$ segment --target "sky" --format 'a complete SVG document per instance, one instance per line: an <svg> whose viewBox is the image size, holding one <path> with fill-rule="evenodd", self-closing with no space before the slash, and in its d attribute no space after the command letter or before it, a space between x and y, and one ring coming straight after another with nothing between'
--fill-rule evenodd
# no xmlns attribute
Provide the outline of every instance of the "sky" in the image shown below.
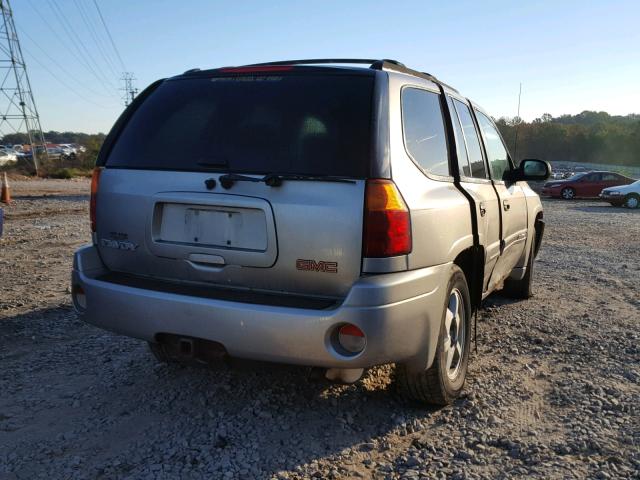
<svg viewBox="0 0 640 480"><path fill-rule="evenodd" d="M448 1L316 1L96 0L117 49L112 48L92 0L10 0L43 130L107 132L122 110L122 70L133 72L139 90L157 79L179 74L190 68L209 68L297 58L392 58L410 67L433 74L488 110L495 118L516 116L519 84L523 83L520 116L529 121L547 112L555 116L589 110L606 111L612 114L640 113L640 1L617 1Z"/></svg>

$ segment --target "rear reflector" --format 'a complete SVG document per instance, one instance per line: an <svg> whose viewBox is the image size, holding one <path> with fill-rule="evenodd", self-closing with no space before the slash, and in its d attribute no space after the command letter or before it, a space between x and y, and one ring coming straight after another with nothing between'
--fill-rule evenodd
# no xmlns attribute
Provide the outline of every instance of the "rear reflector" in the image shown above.
<svg viewBox="0 0 640 480"><path fill-rule="evenodd" d="M338 340L341 347L348 352L353 354L360 353L366 347L366 339L364 334L360 328L352 324L347 324L340 327L338 333Z"/></svg>
<svg viewBox="0 0 640 480"><path fill-rule="evenodd" d="M99 187L99 180L102 168L96 166L93 171L91 183L90 208L90 215L91 231L94 232L96 231L96 218L97 196L98 191Z"/></svg>
<svg viewBox="0 0 640 480"><path fill-rule="evenodd" d="M365 197L365 206L363 244L363 257L387 257L409 254L412 248L411 227L409 210L396 186L391 180L377 179L372 179L367 181Z"/></svg>

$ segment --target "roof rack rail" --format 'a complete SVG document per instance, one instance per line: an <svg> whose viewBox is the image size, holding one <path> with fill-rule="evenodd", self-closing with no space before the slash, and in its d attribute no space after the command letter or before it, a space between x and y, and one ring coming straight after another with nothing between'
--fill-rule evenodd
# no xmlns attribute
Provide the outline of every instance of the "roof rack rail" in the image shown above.
<svg viewBox="0 0 640 480"><path fill-rule="evenodd" d="M364 59L348 58L336 58L332 59L306 59L290 60L251 64L245 66L251 67L256 66L299 65L310 64L308 65L317 64L367 64L372 65L381 62L386 62L403 66L403 64L395 60Z"/></svg>
<svg viewBox="0 0 640 480"><path fill-rule="evenodd" d="M456 89L445 83L429 73L417 71L407 67L402 63L396 60L390 59L366 59L344 58L338 59L304 59L269 62L246 65L248 67L288 65L306 65L321 64L369 64L370 68L378 70L389 70L420 77L441 85L457 93L460 93Z"/></svg>
<svg viewBox="0 0 640 480"><path fill-rule="evenodd" d="M447 84L443 82L433 75L426 72L421 72L407 67L402 64L398 64L390 62L387 60L383 60L381 65L379 69L391 70L397 72L420 77L426 79L449 89L459 94L458 90ZM374 65L371 66L374 68Z"/></svg>

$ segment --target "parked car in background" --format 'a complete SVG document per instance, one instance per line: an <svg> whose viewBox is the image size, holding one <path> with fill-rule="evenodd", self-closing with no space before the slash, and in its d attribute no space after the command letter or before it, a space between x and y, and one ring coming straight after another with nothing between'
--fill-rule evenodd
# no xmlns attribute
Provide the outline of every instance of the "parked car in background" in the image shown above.
<svg viewBox="0 0 640 480"><path fill-rule="evenodd" d="M56 160L54 159L59 159L64 156L64 151L62 148L58 147L48 147L47 150L47 154L49 159Z"/></svg>
<svg viewBox="0 0 640 480"><path fill-rule="evenodd" d="M626 185L634 182L635 180L613 172L603 171L592 171L594 172L578 173L565 180L552 181L545 183L542 189L542 195L554 198L562 198L568 200L576 198L597 198L602 190L609 187L620 185Z"/></svg>
<svg viewBox="0 0 640 480"><path fill-rule="evenodd" d="M62 144L58 145L58 147L61 151L62 153L62 157L66 159L73 159L76 157L77 153L77 149L70 144Z"/></svg>
<svg viewBox="0 0 640 480"><path fill-rule="evenodd" d="M603 189L599 196L602 199L614 206L624 206L633 209L638 208L640 204L640 180L639 180L627 185L620 185Z"/></svg>
<svg viewBox="0 0 640 480"><path fill-rule="evenodd" d="M18 161L17 160L17 156L16 154L6 150L2 149L0 149L0 165L4 165Z"/></svg>

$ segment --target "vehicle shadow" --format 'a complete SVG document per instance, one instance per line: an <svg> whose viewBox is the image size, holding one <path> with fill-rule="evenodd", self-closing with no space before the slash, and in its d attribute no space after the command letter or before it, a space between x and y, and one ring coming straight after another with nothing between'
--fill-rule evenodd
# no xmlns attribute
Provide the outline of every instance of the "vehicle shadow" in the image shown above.
<svg viewBox="0 0 640 480"><path fill-rule="evenodd" d="M208 365L159 364L143 342L106 332L83 323L67 305L0 318L0 341L4 374L0 381L6 396L1 402L26 410L25 422L14 432L5 432L9 445L26 435L23 431L33 431L33 442L57 438L55 442L69 460L76 456L87 458L87 473L109 470L114 475L138 475L145 471L147 455L131 454L142 445L155 457L163 458L169 445L179 454L194 457L193 464L206 464L206 472L218 469L221 475L231 465L246 472L243 478L269 478L284 470L295 470L299 467L348 450L363 451L386 448L380 437L395 432L399 435L422 431L428 439L428 431L446 421L451 410L467 404L464 397L452 407L433 409L407 403L398 397L390 381L393 371L391 366L376 367L356 385L337 385L317 378L309 368L243 360L217 361Z"/></svg>

